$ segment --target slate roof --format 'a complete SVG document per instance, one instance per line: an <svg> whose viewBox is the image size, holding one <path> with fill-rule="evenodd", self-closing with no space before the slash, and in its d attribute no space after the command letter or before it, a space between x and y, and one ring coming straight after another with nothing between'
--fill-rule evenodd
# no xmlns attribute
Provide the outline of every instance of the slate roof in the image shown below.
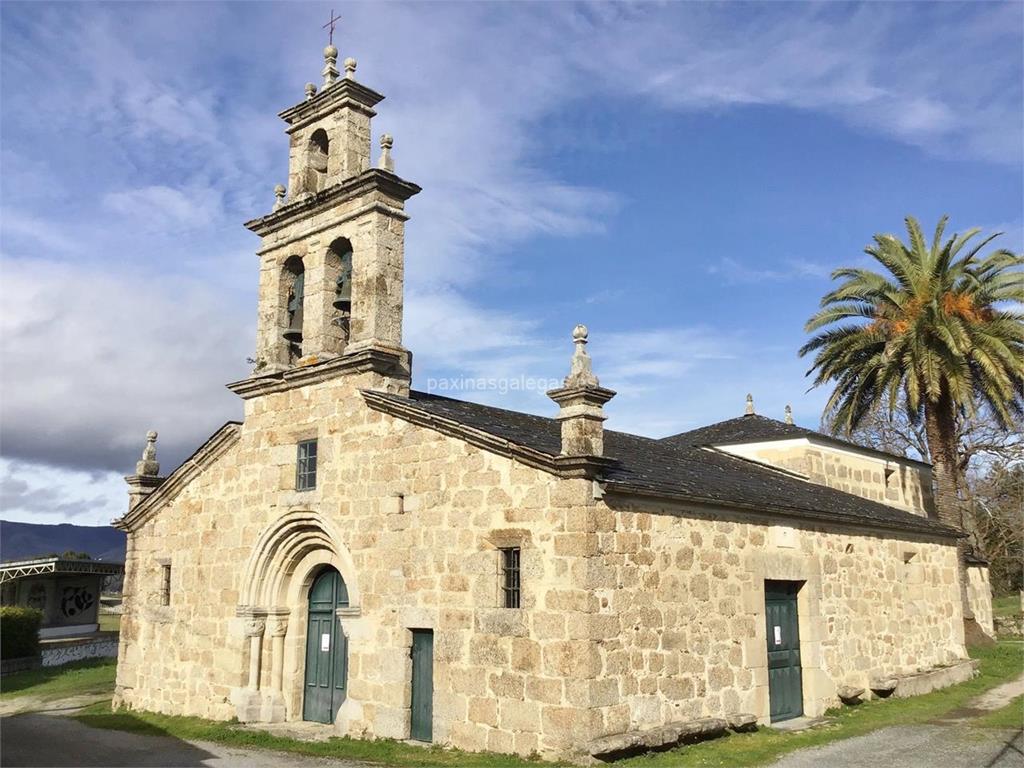
<svg viewBox="0 0 1024 768"><path fill-rule="evenodd" d="M659 440L615 431L605 430L605 455L615 461L601 477L608 489L680 499L719 506L808 518L824 522L855 524L944 536L957 536L959 532L940 523L874 501L806 481L790 473L681 440ZM408 397L374 392L374 398L463 425L553 457L560 453L560 425L553 419L412 391Z"/></svg>
<svg viewBox="0 0 1024 768"><path fill-rule="evenodd" d="M831 435L755 414L749 414L663 438L659 442L675 445L697 445L701 446L716 445L729 445L774 440L806 438L859 452L916 464L928 467L927 463L862 446L837 438Z"/></svg>

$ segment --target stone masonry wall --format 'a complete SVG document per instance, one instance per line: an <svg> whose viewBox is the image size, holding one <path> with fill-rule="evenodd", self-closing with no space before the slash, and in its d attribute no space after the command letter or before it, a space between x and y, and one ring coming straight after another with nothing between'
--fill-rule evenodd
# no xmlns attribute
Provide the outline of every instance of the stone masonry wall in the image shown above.
<svg viewBox="0 0 1024 768"><path fill-rule="evenodd" d="M813 482L906 510L926 517L933 508L932 481L929 468L894 458L890 460L808 443L772 446L769 442L753 446L723 446L725 450L806 475Z"/></svg>
<svg viewBox="0 0 1024 768"><path fill-rule="evenodd" d="M866 687L870 678L917 671L965 657L954 546L862 533L828 532L816 527L767 525L671 508L652 509L611 501L614 510L598 516L591 567L599 608L594 620L600 627L595 679L604 695L593 702L601 716L599 736L641 729L667 722L742 712L755 714L763 723L769 718L764 580L803 581L798 597L805 714L818 715L837 702L836 687L845 684Z"/></svg>
<svg viewBox="0 0 1024 768"><path fill-rule="evenodd" d="M249 664L244 618L234 615L247 587L241 582L255 541L273 521L296 510L312 510L326 519L352 567L342 571L359 614L341 620L349 642L349 698L340 717L346 733L407 739L409 732L409 628L435 628L434 741L471 749L561 755L584 731L588 700L587 592L578 584L578 555L561 544L564 532L587 528L593 500L589 481L566 481L366 408L357 388L378 385L368 373L248 401L245 425L239 441L182 494L131 536L117 700L131 707L221 719L233 717L232 690L244 685ZM289 719L300 718L305 624L305 594L289 607L282 687ZM499 609L498 545L522 545L523 610ZM317 490L294 491L296 441L317 437L319 450ZM261 689L272 686L272 644L267 637L261 654ZM172 605L159 605L161 565L172 565Z"/></svg>
<svg viewBox="0 0 1024 768"><path fill-rule="evenodd" d="M989 578L989 570L987 566L968 565L966 569L967 581L967 599L977 624L991 637L995 637L994 620L992 601L992 593Z"/></svg>
<svg viewBox="0 0 1024 768"><path fill-rule="evenodd" d="M288 720L301 718L307 589L317 563L334 563L348 584L351 605L341 622L349 644L348 698L338 716L337 730L354 736L408 738L411 628L435 629L434 740L462 748L554 756L576 755L594 737L691 717L746 712L768 716L763 579L799 579L806 708L813 715L835 700L835 685L864 683L874 675L913 671L964 656L953 546L716 518L672 508L619 506L596 501L590 481L565 480L367 408L358 390L385 386L369 372L248 400L240 438L183 491L129 537L116 702L135 708L222 719L237 715L233 697L246 686L250 668L257 669L260 693L279 697ZM282 520L305 513L319 521L337 553L319 560L305 549L265 578L281 584L261 591L246 581L260 536ZM523 609L499 609L499 546L522 546ZM284 642L278 647L268 624L256 662L249 657L251 618L238 608L283 611ZM304 493L294 490L297 441L318 439L318 489ZM172 565L172 604L159 604L163 565ZM246 603L252 594L273 594L262 607Z"/></svg>

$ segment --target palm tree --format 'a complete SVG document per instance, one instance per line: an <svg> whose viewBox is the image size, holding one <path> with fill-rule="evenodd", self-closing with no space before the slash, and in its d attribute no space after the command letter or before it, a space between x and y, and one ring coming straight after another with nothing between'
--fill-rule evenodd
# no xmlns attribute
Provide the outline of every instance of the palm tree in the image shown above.
<svg viewBox="0 0 1024 768"><path fill-rule="evenodd" d="M1020 310L1024 297L1024 257L1001 248L981 257L980 252L1002 233L997 233L970 244L980 230L973 229L942 242L947 216L938 223L930 248L915 218L906 218L908 244L891 234L878 235L864 251L884 268L883 272L852 268L837 269L831 277L842 283L822 298L821 308L807 323L804 330L815 335L800 350L801 357L815 352L811 373L815 373L814 387L833 382L835 387L826 407L831 422L848 434L878 407L905 408L911 420L924 423L936 487L936 509L940 521L962 527L956 429L957 414L972 412L977 402L986 404L1004 429L1024 412L1024 317Z"/></svg>

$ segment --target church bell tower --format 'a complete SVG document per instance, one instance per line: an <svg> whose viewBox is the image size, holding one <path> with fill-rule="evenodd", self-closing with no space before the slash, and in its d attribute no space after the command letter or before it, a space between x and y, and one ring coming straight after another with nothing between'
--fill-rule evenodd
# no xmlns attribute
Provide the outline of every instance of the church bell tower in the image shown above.
<svg viewBox="0 0 1024 768"><path fill-rule="evenodd" d="M381 135L378 163L371 163L371 120L383 96L356 81L356 60L345 58L343 77L337 69L338 49L332 44L324 49L323 86L305 85L305 100L281 113L289 139L288 187L276 186L273 211L244 225L261 237L256 363L251 377L228 386L244 398L337 370L372 370L382 374L392 390L407 390L411 374L411 356L402 344L405 202L421 189L394 174L391 136Z"/></svg>

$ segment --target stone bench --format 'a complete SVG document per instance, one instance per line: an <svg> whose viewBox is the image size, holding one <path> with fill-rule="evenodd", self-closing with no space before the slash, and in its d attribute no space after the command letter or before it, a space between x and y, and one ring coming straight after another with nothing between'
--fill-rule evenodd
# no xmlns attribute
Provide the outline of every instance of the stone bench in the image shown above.
<svg viewBox="0 0 1024 768"><path fill-rule="evenodd" d="M967 659L945 667L939 667L907 675L873 679L869 684L871 691L881 697L893 696L899 698L903 698L920 695L969 680L976 675L979 664L977 660Z"/></svg>
<svg viewBox="0 0 1024 768"><path fill-rule="evenodd" d="M652 728L601 737L590 743L589 752L592 757L607 760L613 759L644 751L663 750L679 745L716 737L724 734L730 726L730 722L734 718L739 728L749 728L751 724L744 715L730 716L730 721L723 718L710 718L670 723Z"/></svg>

